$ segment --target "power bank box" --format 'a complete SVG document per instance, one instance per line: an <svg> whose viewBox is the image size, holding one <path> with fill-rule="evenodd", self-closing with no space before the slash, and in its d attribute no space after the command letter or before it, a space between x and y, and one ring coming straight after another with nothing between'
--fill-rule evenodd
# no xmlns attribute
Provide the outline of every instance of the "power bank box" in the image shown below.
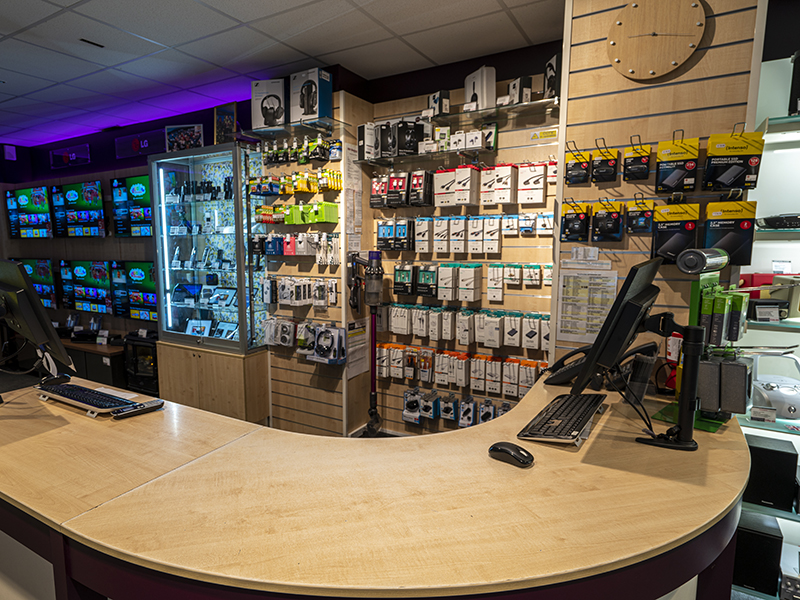
<svg viewBox="0 0 800 600"><path fill-rule="evenodd" d="M710 202L706 207L706 219L703 248L718 248L724 250L730 255L730 265L751 265L751 260L755 226L756 202L740 201L733 202Z"/></svg>
<svg viewBox="0 0 800 600"><path fill-rule="evenodd" d="M544 164L525 163L519 165L518 178L517 202L520 204L545 204L545 188L546 168Z"/></svg>
<svg viewBox="0 0 800 600"><path fill-rule="evenodd" d="M291 122L328 118L332 118L333 114L332 99L332 85L330 73L318 68L314 68L290 75L291 114Z"/></svg>
<svg viewBox="0 0 800 600"><path fill-rule="evenodd" d="M433 110L433 115L436 116L445 115L450 113L450 94L449 90L441 90L428 96L428 108Z"/></svg>
<svg viewBox="0 0 800 600"><path fill-rule="evenodd" d="M764 145L763 132L742 133L722 134L711 135L708 142L707 156L703 184L703 189L712 190L731 189L736 188L743 189L756 188Z"/></svg>
<svg viewBox="0 0 800 600"><path fill-rule="evenodd" d="M694 191L697 183L696 177L699 152L699 138L692 138L679 141L671 141L659 142L656 157L656 191L669 193Z"/></svg>
<svg viewBox="0 0 800 600"><path fill-rule="evenodd" d="M366 123L358 126L357 133L357 146L358 160L372 160L379 157L379 139L376 133L376 128L374 123Z"/></svg>
<svg viewBox="0 0 800 600"><path fill-rule="evenodd" d="M272 80L251 81L251 121L253 129L276 127L287 122L286 102L286 79L276 79Z"/></svg>
<svg viewBox="0 0 800 600"><path fill-rule="evenodd" d="M464 88L464 104L477 103L477 110L495 107L496 101L496 72L494 67L484 66L466 77Z"/></svg>
<svg viewBox="0 0 800 600"><path fill-rule="evenodd" d="M662 257L665 264L675 264L678 255L684 250L696 247L696 232L700 206L696 204L678 204L674 205L659 206L654 213L654 229L651 250L651 258Z"/></svg>

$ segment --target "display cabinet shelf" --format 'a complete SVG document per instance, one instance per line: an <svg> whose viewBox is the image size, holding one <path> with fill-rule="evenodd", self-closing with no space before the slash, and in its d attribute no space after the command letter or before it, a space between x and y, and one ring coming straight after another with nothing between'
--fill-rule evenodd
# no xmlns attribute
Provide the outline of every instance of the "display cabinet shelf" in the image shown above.
<svg viewBox="0 0 800 600"><path fill-rule="evenodd" d="M246 136L263 140L272 140L287 137L299 137L307 135L316 135L321 133L327 136L331 135L334 129L341 127L349 127L349 124L333 118L326 117L314 119L296 121L273 127L253 129L245 132Z"/></svg>

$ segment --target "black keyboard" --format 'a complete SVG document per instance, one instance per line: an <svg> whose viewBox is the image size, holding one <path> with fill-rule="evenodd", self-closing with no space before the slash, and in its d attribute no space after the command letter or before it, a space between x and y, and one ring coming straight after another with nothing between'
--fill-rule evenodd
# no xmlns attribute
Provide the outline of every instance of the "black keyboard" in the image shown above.
<svg viewBox="0 0 800 600"><path fill-rule="evenodd" d="M606 394L581 394L577 395L565 394L557 397L538 413L518 435L519 439L546 441L561 443L579 443L579 439L584 429L605 400Z"/></svg>
<svg viewBox="0 0 800 600"><path fill-rule="evenodd" d="M138 403L129 400L73 384L56 384L54 385L38 385L34 387L47 397L97 413L107 413L122 407L133 405Z"/></svg>

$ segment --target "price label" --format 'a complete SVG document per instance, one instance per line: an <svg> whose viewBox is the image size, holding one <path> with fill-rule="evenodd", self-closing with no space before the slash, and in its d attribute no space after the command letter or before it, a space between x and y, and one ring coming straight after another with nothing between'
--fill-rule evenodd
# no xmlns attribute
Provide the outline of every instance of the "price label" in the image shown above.
<svg viewBox="0 0 800 600"><path fill-rule="evenodd" d="M476 102L471 102L469 103L465 103L463 106L462 111L465 112L470 112L478 110L478 103Z"/></svg>
<svg viewBox="0 0 800 600"><path fill-rule="evenodd" d="M108 344L108 339L105 337L98 336L96 339L96 344L100 346L104 346Z"/></svg>
<svg viewBox="0 0 800 600"><path fill-rule="evenodd" d="M186 260L185 262L184 260L184 265L183 265L185 269L189 269L193 268L192 261L188 260Z"/></svg>
<svg viewBox="0 0 800 600"><path fill-rule="evenodd" d="M192 235L198 235L200 232L200 225L198 224L192 226Z"/></svg>
<svg viewBox="0 0 800 600"><path fill-rule="evenodd" d="M185 226L179 226L177 229L177 235L187 235L188 233L188 228Z"/></svg>
<svg viewBox="0 0 800 600"><path fill-rule="evenodd" d="M434 114L434 110L433 108L429 108L422 111L421 116L422 118L426 118L430 119L433 118Z"/></svg>
<svg viewBox="0 0 800 600"><path fill-rule="evenodd" d="M170 230L169 231L170 235L178 235L179 231L179 226L170 226Z"/></svg>
<svg viewBox="0 0 800 600"><path fill-rule="evenodd" d="M212 269L220 269L220 261L213 261L211 264Z"/></svg>
<svg viewBox="0 0 800 600"><path fill-rule="evenodd" d="M139 329L138 332L139 337L146 338L147 336L147 329Z"/></svg>
<svg viewBox="0 0 800 600"><path fill-rule="evenodd" d="M110 357L102 357L102 360L103 364L107 366L111 366L111 361Z"/></svg>
<svg viewBox="0 0 800 600"><path fill-rule="evenodd" d="M75 327L74 325L73 331L80 331L84 330L84 327L82 326L76 325Z"/></svg>
<svg viewBox="0 0 800 600"><path fill-rule="evenodd" d="M186 306L190 307L194 307L195 303L195 299L193 298L187 298L185 301Z"/></svg>
<svg viewBox="0 0 800 600"><path fill-rule="evenodd" d="M109 333L108 330L99 330L98 332L98 336L101 337L108 338Z"/></svg>

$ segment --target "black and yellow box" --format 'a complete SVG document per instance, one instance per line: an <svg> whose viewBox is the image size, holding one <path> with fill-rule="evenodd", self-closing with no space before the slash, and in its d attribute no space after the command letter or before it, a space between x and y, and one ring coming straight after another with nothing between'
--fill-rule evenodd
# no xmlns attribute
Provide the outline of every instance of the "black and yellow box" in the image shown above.
<svg viewBox="0 0 800 600"><path fill-rule="evenodd" d="M656 192L681 192L694 191L697 183L697 170L699 154L699 138L691 138L678 141L669 141L659 142L656 157Z"/></svg>
<svg viewBox="0 0 800 600"><path fill-rule="evenodd" d="M684 250L696 248L696 237L700 208L700 204L676 204L656 207L654 214L654 227L651 257L662 257L665 264L674 264L679 254Z"/></svg>
<svg viewBox="0 0 800 600"><path fill-rule="evenodd" d="M756 187L763 152L764 142L762 132L739 133L711 135L709 139L703 184L703 189L710 190L737 189L750 189Z"/></svg>
<svg viewBox="0 0 800 600"><path fill-rule="evenodd" d="M730 202L712 202L706 206L704 242L703 248L718 248L726 251L730 257L730 265L747 265L751 264L756 208L756 202L738 201Z"/></svg>

